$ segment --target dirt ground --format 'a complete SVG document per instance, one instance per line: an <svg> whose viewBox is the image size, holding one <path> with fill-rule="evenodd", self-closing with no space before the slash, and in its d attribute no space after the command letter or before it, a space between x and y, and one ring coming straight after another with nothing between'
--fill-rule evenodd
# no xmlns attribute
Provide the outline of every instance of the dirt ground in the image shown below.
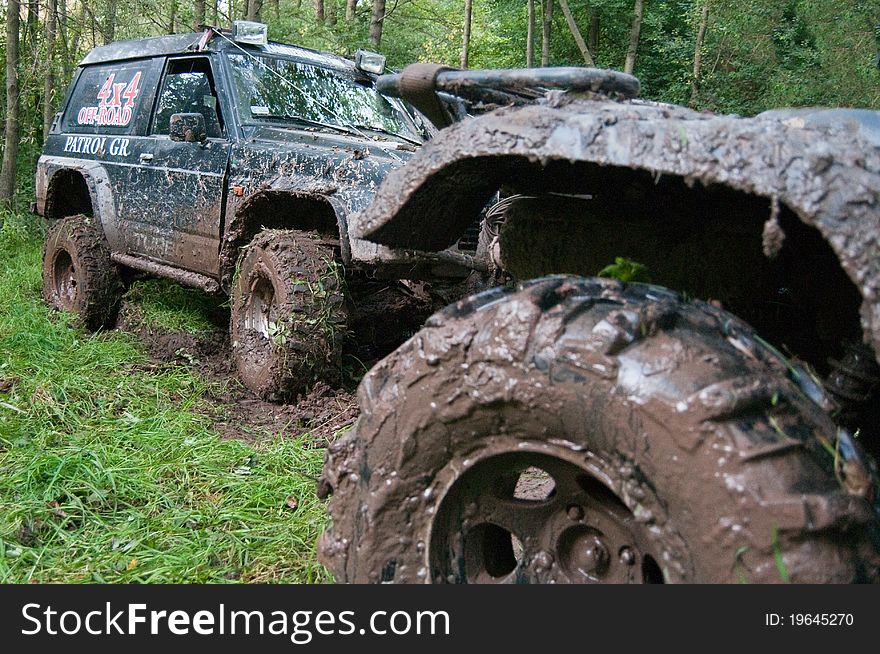
<svg viewBox="0 0 880 654"><path fill-rule="evenodd" d="M346 349L342 378L332 383L320 382L293 403L275 404L261 400L238 380L231 352L229 333L229 310L219 305L208 317L213 329L195 334L158 328L144 319L143 311L136 303L123 299L116 328L137 335L147 348L150 360L145 366L159 367L170 364L185 364L208 383L207 406L202 408L221 436L253 442L279 435L293 439L307 433L314 447L324 447L340 432L350 427L357 418L356 388L363 374L379 359L416 331L431 312L433 307L423 297L392 285L376 287L356 305L350 330L353 336Z"/></svg>

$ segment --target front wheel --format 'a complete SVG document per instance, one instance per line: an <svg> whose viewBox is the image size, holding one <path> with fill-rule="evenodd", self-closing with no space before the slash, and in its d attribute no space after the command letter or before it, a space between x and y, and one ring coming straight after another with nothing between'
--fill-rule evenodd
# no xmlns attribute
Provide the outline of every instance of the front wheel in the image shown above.
<svg viewBox="0 0 880 654"><path fill-rule="evenodd" d="M362 413L354 431L329 448L320 490L334 495L329 506L333 526L323 535L319 556L341 582L521 583L672 582L842 582L878 579L878 519L871 505L877 482L856 454L837 446L837 432L830 419L787 378L785 362L757 339L749 327L731 315L701 302L685 302L672 292L652 286L570 277L551 277L524 284L515 292L494 289L460 302L433 316L419 333L369 372L358 390Z"/></svg>
<svg viewBox="0 0 880 654"><path fill-rule="evenodd" d="M306 390L317 380L329 374L338 366L347 319L342 273L331 248L305 232L268 230L257 235L242 256L233 289L230 328L234 359L241 379L248 388L264 399L276 401L289 399Z"/></svg>

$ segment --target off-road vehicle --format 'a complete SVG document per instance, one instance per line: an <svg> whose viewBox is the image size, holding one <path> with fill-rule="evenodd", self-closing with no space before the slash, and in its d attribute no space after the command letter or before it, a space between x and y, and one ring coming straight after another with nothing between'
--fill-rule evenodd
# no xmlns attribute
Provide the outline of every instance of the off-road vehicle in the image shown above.
<svg viewBox="0 0 880 654"><path fill-rule="evenodd" d="M505 196L484 215L480 251L504 286L461 300L429 318L424 328L369 372L359 386L360 417L353 430L329 448L319 492L331 494L332 527L323 535L320 556L339 580L362 582L504 583L679 582L878 581L878 485L875 465L857 443L877 449L880 319L880 113L862 110L777 110L751 118L700 113L681 107L591 93L553 90L538 70L512 75L489 71L438 71L433 78L436 90L474 96L484 84L506 107L443 129L402 167L390 173L369 206L350 220L351 233L389 247L439 251L455 242L495 192ZM377 87L408 96L398 76L384 76ZM655 285L620 281L648 275ZM595 278L603 270L618 279Z"/></svg>
<svg viewBox="0 0 880 654"><path fill-rule="evenodd" d="M414 255L350 237L347 217L365 207L390 169L402 165L436 128L403 102L375 91L374 80L385 58L360 50L354 61L304 48L268 42L264 25L241 21L231 31L211 28L204 32L121 42L93 49L81 62L40 157L36 175L37 211L50 221L43 266L44 294L50 305L76 313L88 329L113 325L125 280L135 271L171 278L211 293L228 293L232 303L231 336L234 357L244 384L266 399L290 399L338 360L341 341L362 297L396 288L387 279L403 278L459 283L474 267L475 238L440 254Z"/></svg>

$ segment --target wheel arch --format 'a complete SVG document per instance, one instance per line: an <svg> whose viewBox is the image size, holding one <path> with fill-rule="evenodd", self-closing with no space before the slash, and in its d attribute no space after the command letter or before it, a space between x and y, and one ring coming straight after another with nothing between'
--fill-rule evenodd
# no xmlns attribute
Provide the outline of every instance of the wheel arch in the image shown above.
<svg viewBox="0 0 880 654"><path fill-rule="evenodd" d="M220 253L221 285L226 289L230 288L240 251L263 229L288 229L306 231L316 231L324 237L330 239L338 239L343 263L351 262L351 253L347 233L346 211L341 203L328 195L291 189L263 188L253 193L240 203L225 227Z"/></svg>
<svg viewBox="0 0 880 654"><path fill-rule="evenodd" d="M83 214L95 218L100 225L105 237L113 250L121 249L121 238L115 228L116 210L111 181L105 168L100 163L85 161L73 161L67 158L42 157L38 163L37 182L37 211L51 223L70 215Z"/></svg>
<svg viewBox="0 0 880 654"><path fill-rule="evenodd" d="M735 116L712 116L665 104L564 101L558 104L501 110L446 128L403 167L389 174L370 206L352 218L351 235L390 246L436 251L453 243L496 191L503 186L514 193L605 194L611 207L631 190L635 180L646 186L673 179L678 193L706 197L719 189L758 203L761 213L755 236L758 245L782 213L819 235L862 302L853 317L861 337L880 355L880 156L874 146L878 135L850 115L824 111L806 115L771 114L746 119ZM686 229L705 229L698 216ZM546 229L546 239L561 235Z"/></svg>

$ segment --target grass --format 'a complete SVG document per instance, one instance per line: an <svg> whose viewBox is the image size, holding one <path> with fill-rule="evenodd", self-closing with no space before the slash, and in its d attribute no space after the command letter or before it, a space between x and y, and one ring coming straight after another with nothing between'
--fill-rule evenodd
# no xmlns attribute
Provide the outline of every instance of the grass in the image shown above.
<svg viewBox="0 0 880 654"><path fill-rule="evenodd" d="M328 573L315 561L315 543L327 519L323 505L315 496L314 479L320 472L323 451L303 447L301 442L276 437L253 445L219 438L201 410L206 384L183 365L146 365L142 347L132 335L116 332L88 334L70 326L66 316L48 312L40 298L41 235L28 218L8 217L0 233L0 550L0 582L327 582ZM208 327L210 304L201 305L190 293L162 283L150 283L135 297L146 318L167 327L196 331Z"/></svg>
<svg viewBox="0 0 880 654"><path fill-rule="evenodd" d="M167 331L177 331L197 335L204 335L217 329L211 317L223 312L223 306L227 304L227 300L209 296L200 290L186 287L168 279L146 279L134 283L126 295L126 300L135 304L139 308L146 326Z"/></svg>

